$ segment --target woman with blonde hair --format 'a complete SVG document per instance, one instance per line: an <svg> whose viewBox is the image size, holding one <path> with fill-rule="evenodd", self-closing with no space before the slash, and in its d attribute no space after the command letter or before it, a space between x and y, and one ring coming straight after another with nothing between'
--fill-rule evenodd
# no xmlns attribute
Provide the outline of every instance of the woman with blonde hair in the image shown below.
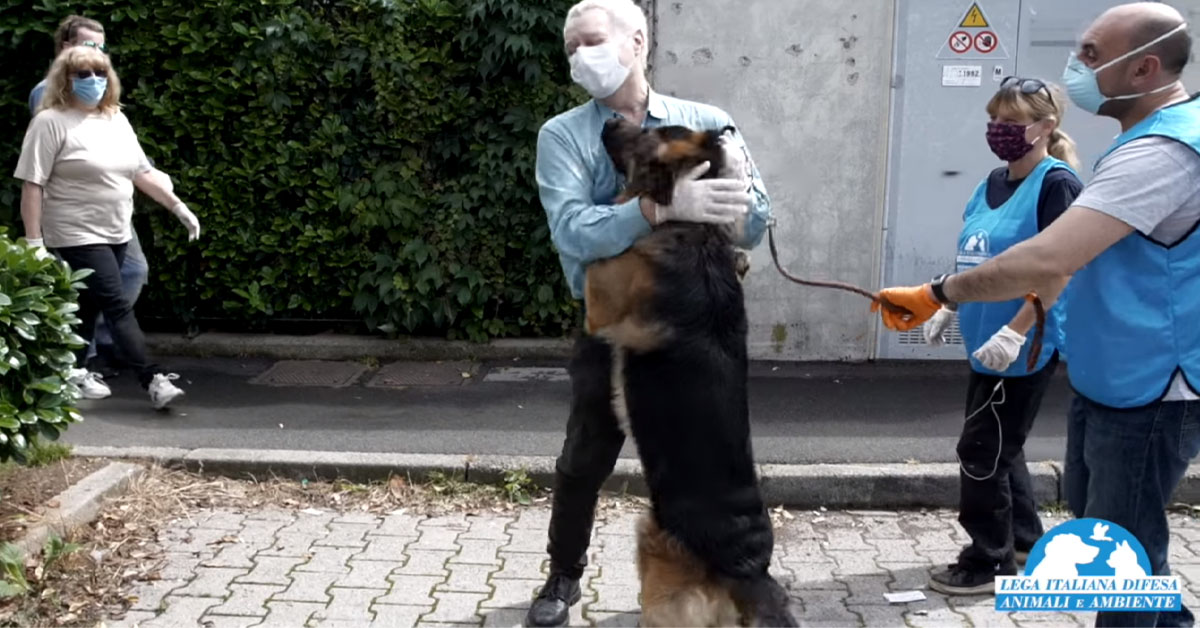
<svg viewBox="0 0 1200 628"><path fill-rule="evenodd" d="M960 523L972 540L952 566L932 576L930 587L946 594L980 594L994 591L995 576L1016 575L1017 566L1044 532L1022 449L1063 349L1064 302L1056 299L1065 287L1065 281L1055 294L1040 294L1047 308L1043 345L1031 371L1026 368L1031 348L1025 337L1036 322L1033 306L1022 299L991 303L966 303L939 311L925 326L925 338L932 345L942 344L944 332L957 316L970 365L965 423L957 447L960 470ZM989 118L986 136L991 151L1006 164L993 170L977 187L966 206L955 262L960 273L1041 232L1070 206L1083 187L1076 173L1078 162L1074 143L1061 129L1065 101L1043 82L1034 78L1006 77L986 107Z"/></svg>
<svg viewBox="0 0 1200 628"><path fill-rule="evenodd" d="M21 212L28 244L48 249L72 268L93 270L79 296L81 326L80 335L89 343L92 339L98 314L102 312L114 331L115 340L159 410L184 393L171 382L179 375L163 372L147 359L144 338L127 297L123 296L120 268L132 230L133 193L135 186L176 215L185 224L191 241L198 237L200 229L197 218L162 180L150 174L151 167L130 124L120 109L120 81L107 55L94 47L75 46L63 49L49 71L40 109L28 126L14 176L22 181ZM71 376L86 398L102 398L111 393L96 375L78 367ZM85 363L87 347L77 352L77 366Z"/></svg>

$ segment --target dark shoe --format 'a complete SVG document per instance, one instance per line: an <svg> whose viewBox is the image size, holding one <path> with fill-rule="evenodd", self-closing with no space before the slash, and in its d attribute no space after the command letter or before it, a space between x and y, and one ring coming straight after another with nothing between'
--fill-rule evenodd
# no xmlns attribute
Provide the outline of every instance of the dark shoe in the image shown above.
<svg viewBox="0 0 1200 628"><path fill-rule="evenodd" d="M931 589L949 595L973 595L994 593L996 575L1015 575L1015 568L1005 569L999 571L971 569L958 564L952 564L946 570L933 574L929 585Z"/></svg>
<svg viewBox="0 0 1200 628"><path fill-rule="evenodd" d="M565 626L569 619L569 608L581 599L581 592L578 579L573 579L561 574L551 574L534 601L526 616L525 626L536 627Z"/></svg>
<svg viewBox="0 0 1200 628"><path fill-rule="evenodd" d="M1028 559L1029 554L1029 550L1015 550L1015 560L1018 566L1023 567L1026 563Z"/></svg>

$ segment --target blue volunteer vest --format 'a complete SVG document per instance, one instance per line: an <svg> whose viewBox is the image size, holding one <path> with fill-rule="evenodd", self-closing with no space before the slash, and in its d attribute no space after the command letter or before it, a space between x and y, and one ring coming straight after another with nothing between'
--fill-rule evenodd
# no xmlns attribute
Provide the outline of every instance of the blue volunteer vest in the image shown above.
<svg viewBox="0 0 1200 628"><path fill-rule="evenodd" d="M1099 404L1121 409L1147 405L1161 399L1177 371L1181 371L1194 391L1200 383L1200 238L1195 227L1178 243L1158 243L1136 231L1110 247L1073 276L1069 307L1071 354L1068 368L1071 384L1079 394ZM1194 99L1159 110L1117 138L1104 156L1131 140L1148 136L1163 136L1180 142L1200 153L1200 100Z"/></svg>
<svg viewBox="0 0 1200 628"><path fill-rule="evenodd" d="M964 225L959 237L956 270L961 273L1038 234L1038 202L1046 173L1058 167L1073 171L1067 163L1047 155L1021 183L1013 195L1002 206L992 209L987 202L987 178L979 184L968 203L963 217ZM982 365L972 354L1013 318L1024 304L1024 298L1001 302L979 302L961 303L958 307L958 319L971 369L983 374L1011 377L1028 375L1026 364L1031 343L1032 329L1017 359L1003 372L994 371ZM1046 327L1042 347L1035 370L1041 370L1063 343L1064 294L1046 311Z"/></svg>

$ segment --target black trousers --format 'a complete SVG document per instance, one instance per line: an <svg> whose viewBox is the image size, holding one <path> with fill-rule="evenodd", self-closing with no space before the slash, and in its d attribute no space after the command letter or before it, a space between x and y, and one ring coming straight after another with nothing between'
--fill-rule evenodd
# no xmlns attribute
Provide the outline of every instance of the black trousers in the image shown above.
<svg viewBox="0 0 1200 628"><path fill-rule="evenodd" d="M126 245L97 244L54 249L53 253L68 264L72 270L90 269L94 272L84 279L86 289L79 292L79 315L81 325L79 333L88 344L93 340L98 314L103 313L111 329L115 345L122 353L130 367L136 371L142 387L147 388L158 368L147 359L144 336L135 318L132 304L123 294L120 267L124 259ZM76 351L77 365L81 367L86 363L88 350L86 346Z"/></svg>
<svg viewBox="0 0 1200 628"><path fill-rule="evenodd" d="M575 579L580 578L587 564L587 553L600 488L611 474L626 438L619 428L611 403L611 350L607 343L582 334L575 343L573 356L568 367L572 388L572 400L563 449L556 462L556 473L549 533L548 553L551 559L551 572L563 574Z"/></svg>
<svg viewBox="0 0 1200 628"><path fill-rule="evenodd" d="M959 555L959 565L973 569L990 570L1015 568L1015 550L1028 551L1044 533L1023 448L1059 359L1057 351L1042 370L1026 376L1004 378L971 372L968 389L966 414L977 413L964 424L957 448L960 464L960 512L958 520L973 541ZM1002 380L1004 387L993 395L996 384ZM1003 400L1002 404L987 407L990 399L994 403ZM997 414L1002 435L997 430Z"/></svg>

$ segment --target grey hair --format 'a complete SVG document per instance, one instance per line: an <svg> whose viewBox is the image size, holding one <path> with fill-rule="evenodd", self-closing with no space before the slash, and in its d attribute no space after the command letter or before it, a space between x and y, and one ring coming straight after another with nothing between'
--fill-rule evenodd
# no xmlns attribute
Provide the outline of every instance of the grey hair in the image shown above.
<svg viewBox="0 0 1200 628"><path fill-rule="evenodd" d="M564 21L564 35L571 22L589 10L599 9L607 12L613 24L621 27L626 35L631 35L638 30L642 32L646 42L641 55L641 61L645 64L647 60L650 36L646 13L632 0L581 0L570 8Z"/></svg>

